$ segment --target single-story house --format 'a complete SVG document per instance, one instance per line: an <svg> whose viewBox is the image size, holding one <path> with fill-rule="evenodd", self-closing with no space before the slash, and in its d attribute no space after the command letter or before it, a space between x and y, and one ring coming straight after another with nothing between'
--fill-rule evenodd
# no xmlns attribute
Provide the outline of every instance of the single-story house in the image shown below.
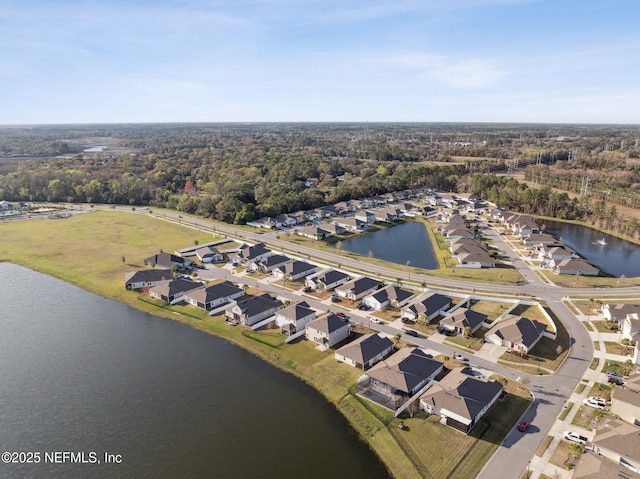
<svg viewBox="0 0 640 479"><path fill-rule="evenodd" d="M611 412L630 424L640 425L640 373L635 373L626 380L624 388L620 387L613 388L611 396Z"/></svg>
<svg viewBox="0 0 640 479"><path fill-rule="evenodd" d="M319 348L325 350L330 348L344 340L351 334L349 323L345 321L333 313L331 313L326 316L313 320L306 324L306 330L305 335L306 339L310 340L318 344Z"/></svg>
<svg viewBox="0 0 640 479"><path fill-rule="evenodd" d="M341 235L345 233L346 229L343 227L334 223L323 223L321 227L324 230L330 233L331 236Z"/></svg>
<svg viewBox="0 0 640 479"><path fill-rule="evenodd" d="M232 259L232 261L238 263L242 262L247 263L253 262L267 257L271 255L271 250L268 249L264 243L259 243L254 245L245 245L241 247L236 255Z"/></svg>
<svg viewBox="0 0 640 479"><path fill-rule="evenodd" d="M282 254L278 254L274 255L272 255L256 260L250 262L249 267L254 271L271 272L276 268L284 265L290 262L290 259L286 256Z"/></svg>
<svg viewBox="0 0 640 479"><path fill-rule="evenodd" d="M377 334L365 335L338 349L335 353L336 360L361 369L368 369L388 355L394 350L394 343L388 337L382 337Z"/></svg>
<svg viewBox="0 0 640 479"><path fill-rule="evenodd" d="M298 261L296 260L277 267L272 270L272 275L280 279L286 279L294 281L303 277L314 273L318 271L317 265L311 264L304 261Z"/></svg>
<svg viewBox="0 0 640 479"><path fill-rule="evenodd" d="M504 316L500 321L495 322L493 327L485 334L485 341L489 343L505 346L509 348L516 349L526 352L529 352L541 338L546 329L546 325L535 320L531 320L524 317L509 314Z"/></svg>
<svg viewBox="0 0 640 479"><path fill-rule="evenodd" d="M191 268L193 263L191 260L167 253L161 252L144 260L145 265L160 269L171 269L175 268L182 270Z"/></svg>
<svg viewBox="0 0 640 479"><path fill-rule="evenodd" d="M188 279L179 278L168 282L164 282L149 289L149 296L161 300L169 304L175 304L184 300L184 296L187 292L200 287L203 283L192 281Z"/></svg>
<svg viewBox="0 0 640 479"><path fill-rule="evenodd" d="M262 217L262 218L246 222L247 225L256 227L261 228L271 229L275 228L275 222L273 218L269 217Z"/></svg>
<svg viewBox="0 0 640 479"><path fill-rule="evenodd" d="M553 271L559 274L580 275L598 276L599 272L598 268L581 259L570 259L566 260L561 260L556 265L554 260Z"/></svg>
<svg viewBox="0 0 640 479"><path fill-rule="evenodd" d="M628 340L635 341L634 337L640 333L640 313L628 313L621 324L621 337Z"/></svg>
<svg viewBox="0 0 640 479"><path fill-rule="evenodd" d="M374 211L376 221L392 222L397 220L398 216L396 209L393 207L387 207L382 209Z"/></svg>
<svg viewBox="0 0 640 479"><path fill-rule="evenodd" d="M333 220L334 224L345 229L346 231L357 232L366 230L370 227L367 223L357 219L353 217L349 217L345 218L337 218Z"/></svg>
<svg viewBox="0 0 640 479"><path fill-rule="evenodd" d="M323 227L319 226L311 225L313 226L307 226L300 228L296 230L296 234L300 236L306 237L310 239L316 240L320 240L333 235L332 233Z"/></svg>
<svg viewBox="0 0 640 479"><path fill-rule="evenodd" d="M304 301L285 308L281 309L276 312L276 325L281 328L282 333L288 336L290 336L305 329L305 325L316 318L316 311L310 308L308 304Z"/></svg>
<svg viewBox="0 0 640 479"><path fill-rule="evenodd" d="M236 299L244 295L244 290L228 280L223 282L207 286L202 286L187 292L184 296L184 301L202 309L210 310L218 306Z"/></svg>
<svg viewBox="0 0 640 479"><path fill-rule="evenodd" d="M448 374L439 382L432 385L420 398L420 408L431 414L437 415L442 418L441 422L453 428L468 434L474 426L498 399L503 391L503 387L498 381L481 379L463 373L461 369L455 369Z"/></svg>
<svg viewBox="0 0 640 479"><path fill-rule="evenodd" d="M452 225L454 226L444 227L442 229L442 233L446 238L450 240L464 238L473 239L475 236L473 232L464 226Z"/></svg>
<svg viewBox="0 0 640 479"><path fill-rule="evenodd" d="M354 216L356 219L364 222L370 225L374 224L376 221L376 215L373 213L369 211L365 210L361 210L357 212L356 212Z"/></svg>
<svg viewBox="0 0 640 479"><path fill-rule="evenodd" d="M378 290L369 296L365 297L362 302L369 306L375 310L378 310L390 305L394 307L401 307L413 298L413 294L394 285L389 285Z"/></svg>
<svg viewBox="0 0 640 479"><path fill-rule="evenodd" d="M363 380L359 382L358 394L392 410L396 410L417 393L442 371L444 364L433 359L420 348L400 348L400 350L378 363L368 370ZM367 390L374 390L376 394L367 394Z"/></svg>
<svg viewBox="0 0 640 479"><path fill-rule="evenodd" d="M640 473L640 427L615 419L605 416L603 423L597 430L596 434L593 438L591 448L594 453L601 455L622 466L624 470L614 476L608 476L606 477L625 478L637 478Z"/></svg>
<svg viewBox="0 0 640 479"><path fill-rule="evenodd" d="M281 301L267 293L257 296L232 306L225 310L225 316L228 322L240 323L246 326L250 326L259 322L271 316L284 306Z"/></svg>
<svg viewBox="0 0 640 479"><path fill-rule="evenodd" d="M453 331L461 335L465 334L465 328L470 328L470 335L477 331L488 318L489 317L485 314L462 307L444 317L439 323L441 327L451 331Z"/></svg>
<svg viewBox="0 0 640 479"><path fill-rule="evenodd" d="M550 244L553 244L557 242L556 238L550 234L542 233L536 233L532 234L523 237L522 242L525 245Z"/></svg>
<svg viewBox="0 0 640 479"><path fill-rule="evenodd" d="M538 248L538 257L541 259L549 259L555 262L559 262L563 260L576 259L578 258L577 253L571 248L563 244L554 243L550 245L543 245Z"/></svg>
<svg viewBox="0 0 640 479"><path fill-rule="evenodd" d="M472 268L495 267L495 262L494 258L490 256L489 252L482 250L475 251L466 253L461 253L456 256L459 262L459 267Z"/></svg>
<svg viewBox="0 0 640 479"><path fill-rule="evenodd" d="M335 291L338 296L342 298L346 298L355 301L359 300L365 296L379 289L383 285L380 281L364 276L351 281L336 288Z"/></svg>
<svg viewBox="0 0 640 479"><path fill-rule="evenodd" d="M125 274L125 288L128 290L135 290L143 288L150 288L158 285L164 282L167 282L173 279L172 273L170 271L162 269L157 270L143 270L132 272Z"/></svg>
<svg viewBox="0 0 640 479"><path fill-rule="evenodd" d="M619 322L624 320L627 316L627 315L636 313L640 315L640 304L626 304L603 304L602 308L602 312L603 318L608 320L615 321Z"/></svg>
<svg viewBox="0 0 640 479"><path fill-rule="evenodd" d="M196 250L196 255L201 262L205 263L209 263L222 262L224 259L224 255L217 250L215 247L206 246Z"/></svg>
<svg viewBox="0 0 640 479"><path fill-rule="evenodd" d="M408 306L403 308L401 312L402 316L407 317L412 320L425 320L429 322L436 318L439 315L445 314L446 310L450 308L452 304L452 299L442 294L430 292L424 298Z"/></svg>
<svg viewBox="0 0 640 479"><path fill-rule="evenodd" d="M329 268L308 277L307 278L304 285L314 290L320 289L321 290L329 290L346 283L350 282L350 276L346 273Z"/></svg>

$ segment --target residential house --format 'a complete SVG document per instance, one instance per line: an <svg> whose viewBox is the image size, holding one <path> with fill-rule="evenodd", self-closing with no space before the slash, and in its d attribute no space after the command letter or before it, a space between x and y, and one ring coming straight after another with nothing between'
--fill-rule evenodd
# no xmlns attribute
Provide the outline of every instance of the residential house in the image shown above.
<svg viewBox="0 0 640 479"><path fill-rule="evenodd" d="M525 352L529 352L542 337L546 329L546 325L535 320L531 320L524 317L509 314L504 316L500 321L496 322L492 328L485 334L485 341L489 343L500 345Z"/></svg>
<svg viewBox="0 0 640 479"><path fill-rule="evenodd" d="M403 290L399 287L394 285L389 285L378 290L374 293L364 298L362 302L369 306L375 310L381 309L387 306L391 306L397 308L401 307L413 298L413 294L407 291Z"/></svg>
<svg viewBox="0 0 640 479"><path fill-rule="evenodd" d="M522 244L527 245L550 244L554 244L558 242L555 237L549 234L541 233L536 233L534 234L530 234L522 238Z"/></svg>
<svg viewBox="0 0 640 479"><path fill-rule="evenodd" d="M217 250L215 247L206 246L196 250L196 255L202 263L213 263L222 262L224 259L224 255Z"/></svg>
<svg viewBox="0 0 640 479"><path fill-rule="evenodd" d="M304 330L307 323L308 323L316 318L316 311L310 308L309 304L303 301L280 310L276 312L276 324L281 330L283 334L290 336Z"/></svg>
<svg viewBox="0 0 640 479"><path fill-rule="evenodd" d="M293 281L297 280L303 277L314 273L318 271L318 267L316 265L301 261L296 260L277 267L272 270L272 275L280 279L285 279Z"/></svg>
<svg viewBox="0 0 640 479"><path fill-rule="evenodd" d="M596 276L600 273L598 269L589 263L581 259L569 259L567 260L562 260L557 263L554 260L552 265L554 272L559 274L580 275Z"/></svg>
<svg viewBox="0 0 640 479"><path fill-rule="evenodd" d="M267 293L257 296L234 305L230 307L225 311L225 315L227 322L235 323L239 323L246 326L251 326L275 314L276 311L283 308L283 304L281 301Z"/></svg>
<svg viewBox="0 0 640 479"><path fill-rule="evenodd" d="M362 209L364 210L360 210L354 214L354 218L370 225L374 224L376 221L376 215L373 213L369 211Z"/></svg>
<svg viewBox="0 0 640 479"><path fill-rule="evenodd" d="M288 228L296 226L300 222L300 218L292 214L282 214L274 217L275 227L278 228Z"/></svg>
<svg viewBox="0 0 640 479"><path fill-rule="evenodd" d="M264 243L260 243L253 245L245 245L241 246L238 252L232 259L233 262L238 263L249 263L254 262L266 257L270 256L272 252L268 249Z"/></svg>
<svg viewBox="0 0 640 479"><path fill-rule="evenodd" d="M167 282L173 279L172 273L167 270L157 270L143 270L132 272L125 274L125 288L128 290L135 290L143 288L148 288L156 286L162 283Z"/></svg>
<svg viewBox="0 0 640 479"><path fill-rule="evenodd" d="M332 236L331 232L324 228L324 227L312 225L313 226L307 226L300 228L296 230L296 234L300 236L306 237L310 239L317 240L321 240L327 237Z"/></svg>
<svg viewBox="0 0 640 479"><path fill-rule="evenodd" d="M623 321L629 314L640 313L640 304L603 304L602 309L603 319L619 322Z"/></svg>
<svg viewBox="0 0 640 479"><path fill-rule="evenodd" d="M307 278L304 285L314 290L329 290L341 285L349 282L350 278L348 274L330 268L308 277Z"/></svg>
<svg viewBox="0 0 640 479"><path fill-rule="evenodd" d="M179 278L167 282L163 282L149 289L149 295L154 298L159 299L169 304L175 304L184 300L184 296L187 292L199 287L203 284L186 279Z"/></svg>
<svg viewBox="0 0 640 479"><path fill-rule="evenodd" d="M442 294L430 292L420 300L402 309L401 315L415 321L422 320L429 322L436 318L437 316L442 315L452 306L452 299Z"/></svg>
<svg viewBox="0 0 640 479"><path fill-rule="evenodd" d="M542 245L538 248L538 257L541 259L549 259L555 262L559 262L563 260L576 259L579 257L574 250L568 246L561 243L552 243L554 244Z"/></svg>
<svg viewBox="0 0 640 479"><path fill-rule="evenodd" d="M635 373L628 378L624 387L617 387L613 388L611 396L611 412L626 422L631 424L640 425L640 373Z"/></svg>
<svg viewBox="0 0 640 479"><path fill-rule="evenodd" d="M341 235L345 233L346 229L343 227L334 223L323 223L321 227L322 230L327 231L330 235L331 236Z"/></svg>
<svg viewBox="0 0 640 479"><path fill-rule="evenodd" d="M206 286L204 285L185 293L184 297L184 301L197 307L208 311L223 304L237 299L241 297L245 294L244 290L233 283L229 281L224 281L216 284Z"/></svg>
<svg viewBox="0 0 640 479"><path fill-rule="evenodd" d="M365 296L379 289L383 285L380 281L369 278L365 276L356 279L337 287L335 290L336 294L341 298L346 298L355 301L359 300Z"/></svg>
<svg viewBox="0 0 640 479"><path fill-rule="evenodd" d="M356 211L360 208L359 207L355 202L349 201L344 201L334 204L333 206L335 209L337 214L345 214L351 212Z"/></svg>
<svg viewBox="0 0 640 479"><path fill-rule="evenodd" d="M631 341L635 341L640 333L640 316L638 312L627 314L625 318L621 324L621 336L623 339L627 339Z"/></svg>
<svg viewBox="0 0 640 479"><path fill-rule="evenodd" d="M144 260L145 265L160 269L174 269L183 270L191 268L193 263L191 260L167 253L161 252Z"/></svg>
<svg viewBox="0 0 640 479"><path fill-rule="evenodd" d="M246 225L252 226L260 228L272 229L275 228L275 221L273 218L266 216L268 217L262 217L262 218L246 222Z"/></svg>
<svg viewBox="0 0 640 479"><path fill-rule="evenodd" d="M396 410L415 395L441 372L443 368L443 363L436 361L421 349L405 347L370 368L358 385L358 394L364 397L392 410Z"/></svg>
<svg viewBox="0 0 640 479"><path fill-rule="evenodd" d="M392 222L398 220L398 214L395 207L388 207L381 209L374 211L376 221Z"/></svg>
<svg viewBox="0 0 640 479"><path fill-rule="evenodd" d="M463 373L462 369L455 369L448 374L440 381L432 385L420 398L420 408L431 414L437 415L442 418L441 422L453 428L468 434L477 423L498 399L503 391L503 387L498 381L481 379Z"/></svg>
<svg viewBox="0 0 640 479"><path fill-rule="evenodd" d="M461 238L474 239L475 237L474 233L465 226L455 225L449 226L443 226L441 229L442 234L449 240L459 239Z"/></svg>
<svg viewBox="0 0 640 479"><path fill-rule="evenodd" d="M282 254L278 254L274 255L272 255L262 258L258 260L251 261L249 264L249 268L254 271L261 271L266 273L274 270L275 268L280 267L290 262L290 258Z"/></svg>
<svg viewBox="0 0 640 479"><path fill-rule="evenodd" d="M439 323L442 328L455 332L461 335L466 334L465 329L469 328L469 335L474 333L488 320L488 315L462 307L461 307L444 317Z"/></svg>
<svg viewBox="0 0 640 479"><path fill-rule="evenodd" d="M465 268L472 268L495 267L495 259L485 250L479 250L470 252L457 254L457 258L460 264L456 267Z"/></svg>
<svg viewBox="0 0 640 479"><path fill-rule="evenodd" d="M0 202L0 210L7 211L13 209L13 207L10 202L6 201L7 200L3 200L1 201Z"/></svg>
<svg viewBox="0 0 640 479"><path fill-rule="evenodd" d="M602 423L592 440L591 450L600 456L603 456L621 467L611 475L602 475L601 472L596 476L599 478L621 478L626 479L637 478L640 474L640 428L636 425L628 424L620 420L604 416Z"/></svg>
<svg viewBox="0 0 640 479"><path fill-rule="evenodd" d="M394 351L394 343L388 337L382 337L377 334L364 335L348 344L336 350L335 355L336 360L364 370L369 368L390 354Z"/></svg>
<svg viewBox="0 0 640 479"><path fill-rule="evenodd" d="M358 232L366 230L369 228L368 224L364 222L353 217L348 217L346 218L337 218L333 220L334 224L345 229L347 231L354 232Z"/></svg>
<svg viewBox="0 0 640 479"><path fill-rule="evenodd" d="M306 339L310 340L318 344L318 348L324 350L328 349L346 339L351 333L349 323L345 321L333 313L331 313L326 316L313 320L306 324L306 330L305 335Z"/></svg>

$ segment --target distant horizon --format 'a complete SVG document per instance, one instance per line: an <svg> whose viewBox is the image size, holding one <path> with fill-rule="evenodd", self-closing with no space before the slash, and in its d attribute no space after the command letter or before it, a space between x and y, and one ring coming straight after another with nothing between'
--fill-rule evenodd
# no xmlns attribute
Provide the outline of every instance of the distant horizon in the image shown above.
<svg viewBox="0 0 640 479"><path fill-rule="evenodd" d="M242 0L213 2L206 0L58 0L7 0L0 5L1 82L3 91L0 125L196 123L314 123L340 122L403 123L492 123L630 125L640 124L640 58L639 1L563 0Z"/></svg>

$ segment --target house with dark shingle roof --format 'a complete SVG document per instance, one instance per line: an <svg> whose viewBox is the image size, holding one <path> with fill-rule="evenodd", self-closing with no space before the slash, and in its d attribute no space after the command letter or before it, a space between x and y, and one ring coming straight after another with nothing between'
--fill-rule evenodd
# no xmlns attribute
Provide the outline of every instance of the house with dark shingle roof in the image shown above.
<svg viewBox="0 0 640 479"><path fill-rule="evenodd" d="M125 274L125 288L128 290L135 290L143 288L151 288L165 282L171 281L174 277L170 271L162 269L154 269L152 270L143 270L132 272Z"/></svg>
<svg viewBox="0 0 640 479"><path fill-rule="evenodd" d="M442 371L443 363L435 360L422 350L418 348L403 348L372 367L358 385L358 394L364 397L392 410L396 410L417 393Z"/></svg>
<svg viewBox="0 0 640 479"><path fill-rule="evenodd" d="M276 326L280 327L283 334L290 336L305 329L305 325L316 318L316 311L310 308L308 303L303 301L280 310L276 312Z"/></svg>
<svg viewBox="0 0 640 479"><path fill-rule="evenodd" d="M144 260L144 264L158 269L172 269L174 266L178 269L187 269L191 267L193 263L191 260L167 253L161 252Z"/></svg>
<svg viewBox="0 0 640 479"><path fill-rule="evenodd" d="M437 293L431 292L418 301L402 309L402 316L407 317L412 320L421 320L423 319L429 322L436 318L437 316L445 314L452 304L452 300L450 297Z"/></svg>
<svg viewBox="0 0 640 479"><path fill-rule="evenodd" d="M246 326L251 326L273 315L284 306L281 301L267 293L261 295L233 305L225 310L225 316L228 322L239 323Z"/></svg>
<svg viewBox="0 0 640 479"><path fill-rule="evenodd" d="M443 422L453 428L468 434L481 417L485 414L500 396L503 390L502 385L497 381L490 381L474 377L463 373L459 368L448 373L441 381L432 385L425 393L420 396L420 408L431 414L441 416Z"/></svg>
<svg viewBox="0 0 640 479"><path fill-rule="evenodd" d="M256 260L250 262L249 267L254 271L271 272L276 268L285 265L291 261L288 257L282 254L272 254L272 255Z"/></svg>
<svg viewBox="0 0 640 479"><path fill-rule="evenodd" d="M346 283L350 282L350 277L348 274L329 268L331 269L324 270L308 277L307 277L304 285L314 290L329 290Z"/></svg>
<svg viewBox="0 0 640 479"><path fill-rule="evenodd" d="M271 255L271 250L268 249L264 243L260 243L253 245L245 245L240 248L237 254L233 257L232 261L238 263L242 262L247 263L260 260L260 259L265 258Z"/></svg>
<svg viewBox="0 0 640 479"><path fill-rule="evenodd" d="M623 321L628 314L632 314L636 313L640 314L640 304L603 304L602 309L603 318L613 321Z"/></svg>
<svg viewBox="0 0 640 479"><path fill-rule="evenodd" d="M470 334L472 334L479 329L488 318L489 317L485 314L462 307L444 317L439 323L441 327L450 331L453 331L461 335L465 334L465 328L470 328Z"/></svg>
<svg viewBox="0 0 640 479"><path fill-rule="evenodd" d="M351 281L336 288L335 291L338 296L342 298L346 298L351 300L356 301L373 292L380 288L382 284L380 281L364 276Z"/></svg>
<svg viewBox="0 0 640 479"><path fill-rule="evenodd" d="M187 292L200 287L203 283L192 281L188 279L179 278L168 282L164 282L149 289L149 296L161 300L169 304L175 304L184 300L184 296Z"/></svg>
<svg viewBox="0 0 640 479"><path fill-rule="evenodd" d="M206 246L196 250L196 255L201 262L205 263L222 262L224 259L224 255L215 248L210 246Z"/></svg>
<svg viewBox="0 0 640 479"><path fill-rule="evenodd" d="M294 281L303 277L314 273L318 271L317 266L304 261L300 261L296 260L277 267L272 270L272 275L280 279L286 279Z"/></svg>
<svg viewBox="0 0 640 479"><path fill-rule="evenodd" d="M344 340L350 335L351 331L348 322L342 319L333 313L331 313L326 316L313 320L306 324L305 335L306 339L310 340L318 344L318 348L324 350L328 349Z"/></svg>
<svg viewBox="0 0 640 479"><path fill-rule="evenodd" d="M597 276L599 272L598 268L581 259L566 259L564 260L560 260L556 265L555 260L552 260L553 266L552 265L553 271L559 274L582 275Z"/></svg>
<svg viewBox="0 0 640 479"><path fill-rule="evenodd" d="M530 351L541 338L546 330L546 325L535 320L531 320L525 317L508 314L503 317L500 321L495 322L493 326L485 335L485 341L489 343L500 345L526 352Z"/></svg>
<svg viewBox="0 0 640 479"><path fill-rule="evenodd" d="M394 285L388 285L378 290L369 296L365 297L362 302L369 306L375 310L378 310L390 305L394 307L401 307L413 298L413 294L407 291L403 290L399 287Z"/></svg>
<svg viewBox="0 0 640 479"><path fill-rule="evenodd" d="M367 369L374 365L388 355L394 351L394 343L388 337L382 337L377 334L364 335L348 344L336 350L335 355L336 360L361 369Z"/></svg>
<svg viewBox="0 0 640 479"><path fill-rule="evenodd" d="M202 286L187 292L184 296L185 302L202 309L209 310L228 302L232 301L241 297L245 294L243 290L233 283L229 281L225 281L212 285Z"/></svg>

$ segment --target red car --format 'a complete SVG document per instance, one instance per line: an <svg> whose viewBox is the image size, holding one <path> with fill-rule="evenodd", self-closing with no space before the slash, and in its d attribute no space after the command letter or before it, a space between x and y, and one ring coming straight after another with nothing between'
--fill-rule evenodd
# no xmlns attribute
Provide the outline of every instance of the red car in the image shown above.
<svg viewBox="0 0 640 479"><path fill-rule="evenodd" d="M524 420L520 422L517 427L519 431L524 432L526 431L528 426L528 422L525 420Z"/></svg>
<svg viewBox="0 0 640 479"><path fill-rule="evenodd" d="M345 313L341 312L336 312L335 315L341 318L345 318L347 317Z"/></svg>

